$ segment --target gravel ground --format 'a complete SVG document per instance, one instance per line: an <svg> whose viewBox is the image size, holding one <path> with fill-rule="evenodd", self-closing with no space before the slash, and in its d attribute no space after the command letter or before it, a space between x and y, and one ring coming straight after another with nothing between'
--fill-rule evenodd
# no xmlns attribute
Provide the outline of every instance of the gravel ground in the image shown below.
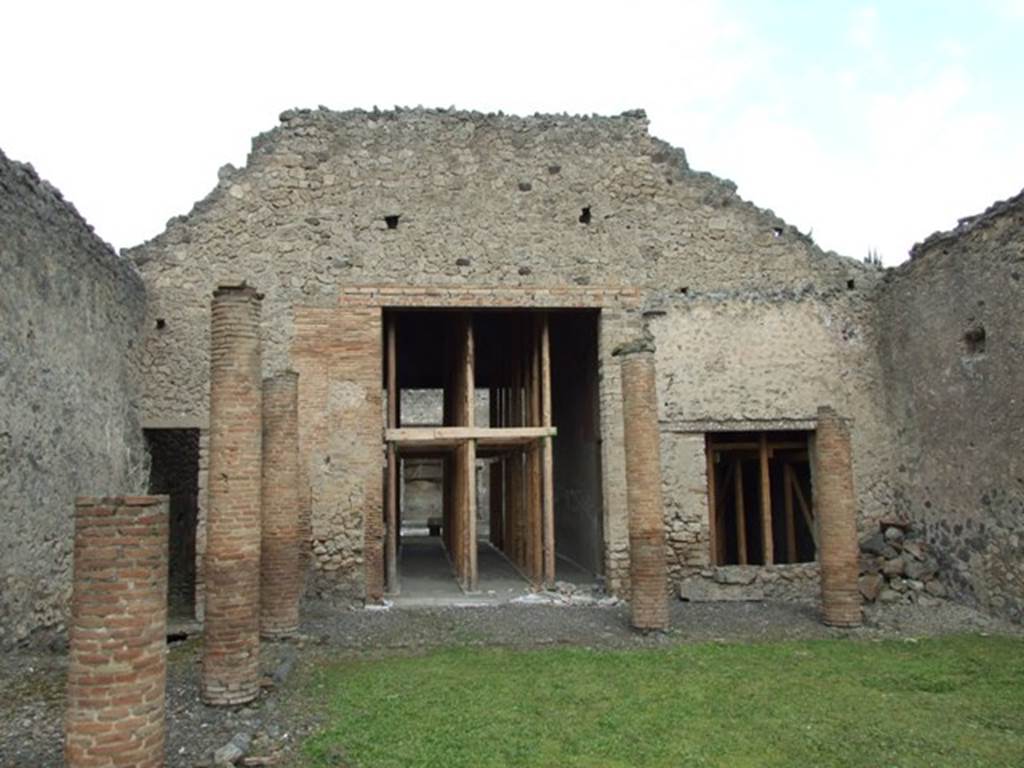
<svg viewBox="0 0 1024 768"><path fill-rule="evenodd" d="M290 643L267 643L263 645L264 695L251 705L227 709L208 708L198 701L199 641L194 637L171 646L168 663L168 767L213 766L213 752L241 733L253 739L247 750L249 765L298 765L295 746L316 729L319 715L294 684L293 667L303 673L331 660L368 652L406 652L448 645L539 647L566 644L607 648L654 648L692 642L740 642L827 638L871 639L931 636L954 633L982 633L1024 635L1024 627L1008 624L947 601L929 608L905 605L871 608L864 627L854 630L834 630L819 624L815 605L786 603L673 603L671 632L640 635L629 629L627 607L516 605L470 608L358 610L314 602L306 606L302 637ZM62 765L61 723L66 654L19 651L0 656L0 768L43 768Z"/></svg>

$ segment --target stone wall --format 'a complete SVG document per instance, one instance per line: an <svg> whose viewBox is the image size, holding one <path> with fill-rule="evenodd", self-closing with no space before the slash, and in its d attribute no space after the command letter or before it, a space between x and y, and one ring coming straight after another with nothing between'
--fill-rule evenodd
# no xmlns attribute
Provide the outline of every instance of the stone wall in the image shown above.
<svg viewBox="0 0 1024 768"><path fill-rule="evenodd" d="M375 289L419 292L419 306L487 306L490 287L501 285L502 307L599 307L602 493L606 575L611 588L621 593L629 586L619 372L609 362L612 348L636 333L642 309L655 314L664 437L703 433L692 419L800 421L834 395L836 407L853 418L857 480L866 501L862 514L876 518L890 497L873 374L878 371L865 299L879 272L821 250L778 217L740 199L731 183L689 169L683 153L650 136L642 111L613 117L511 116L420 109L385 112L294 111L283 113L280 126L256 138L246 168L222 168L218 186L186 216L173 219L163 234L131 251L150 290L144 407L147 426L207 426L208 296L217 282L246 280L264 292L264 376L294 366L308 382L335 366L321 384L300 384L300 412L305 388L329 423L336 408L349 411L349 429L332 429L321 416L299 417L314 490L314 530L321 566L360 582L364 547L379 545L365 524L379 494L379 428L379 312L365 314L355 335L317 325L313 336L299 337L307 317L358 313L360 305L394 306ZM700 525L701 507L691 486L666 488L666 510L681 517L683 530ZM339 363L320 354L333 345L346 354L355 344L377 360ZM695 475L688 466L667 464L666 483ZM359 472L335 479L340 459ZM780 357L793 363L780 377L774 361ZM335 442L331 452L312 457L325 440ZM576 299L590 289L604 298ZM680 454L669 445L665 461ZM752 361L753 371L733 361ZM758 378L766 366L774 377Z"/></svg>
<svg viewBox="0 0 1024 768"><path fill-rule="evenodd" d="M146 453L137 413L140 394L139 367L145 298L144 286L135 268L99 239L69 203L28 166L10 160L0 152L0 457L0 529L4 532L0 554L0 647L20 641L37 629L64 630L70 587L74 497L85 494L103 496L144 491L147 482Z"/></svg>
<svg viewBox="0 0 1024 768"><path fill-rule="evenodd" d="M1024 619L1024 316L1024 193L965 220L951 232L934 235L913 249L911 261L893 271L885 283L879 303L886 380L890 386L889 419L902 426L897 436L902 453L898 466L901 492L897 512L922 526L931 549L936 555L949 593L1019 622Z"/></svg>

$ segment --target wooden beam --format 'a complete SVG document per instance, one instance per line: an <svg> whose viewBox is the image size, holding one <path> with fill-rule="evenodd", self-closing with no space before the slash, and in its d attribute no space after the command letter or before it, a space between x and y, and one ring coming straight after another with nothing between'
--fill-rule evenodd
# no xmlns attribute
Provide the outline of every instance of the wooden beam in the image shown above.
<svg viewBox="0 0 1024 768"><path fill-rule="evenodd" d="M818 547L818 537L816 527L812 510L805 497L797 479L795 472L791 472L792 487L795 493L804 519L814 541L816 550Z"/></svg>
<svg viewBox="0 0 1024 768"><path fill-rule="evenodd" d="M544 575L542 463L540 452L534 444L528 447L529 487L530 491L528 501L528 534L530 542L530 569L531 581L536 585L542 584ZM535 427L541 423L540 358L538 325L535 316L530 316L525 324L526 332L526 352L527 356L529 405L528 424Z"/></svg>
<svg viewBox="0 0 1024 768"><path fill-rule="evenodd" d="M792 563L796 562L797 554L795 524L795 514L793 492L791 483L792 467L787 462L783 467L784 508L787 548L787 562Z"/></svg>
<svg viewBox="0 0 1024 768"><path fill-rule="evenodd" d="M451 450L467 440L477 441L480 447L486 449L494 449L522 447L557 435L556 427L509 427L499 428L477 427L406 427L385 431L385 442L394 443L405 453L428 450Z"/></svg>
<svg viewBox="0 0 1024 768"><path fill-rule="evenodd" d="M714 450L725 452L760 452L761 446L760 441L756 442L722 442L713 440L711 444ZM806 450L806 442L768 442L768 448L770 452L794 450Z"/></svg>
<svg viewBox="0 0 1024 768"><path fill-rule="evenodd" d="M385 496L385 573L387 589L393 594L398 594L397 536L398 520L398 456L394 445L389 445L387 451L387 484ZM398 425L397 348L396 317L390 314L387 323L386 339L387 371L388 427L393 428Z"/></svg>
<svg viewBox="0 0 1024 768"><path fill-rule="evenodd" d="M478 557L477 534L477 494L476 471L476 449L475 442L471 440L466 443L464 449L466 456L465 460L466 484L465 489L466 495L464 501L466 516L465 544L466 548L466 590L475 593L478 589Z"/></svg>
<svg viewBox="0 0 1024 768"><path fill-rule="evenodd" d="M398 594L399 590L398 579L397 549L397 541L398 517L397 513L399 488L398 481L398 457L396 448L394 444L389 444L387 450L387 485L385 497L386 505L385 571L387 591L392 594Z"/></svg>
<svg viewBox="0 0 1024 768"><path fill-rule="evenodd" d="M730 488L734 486L734 482L738 460L730 462L725 473L715 473L723 476L715 479L719 482L716 487L716 502L719 507L716 511L719 524L718 553L718 564L723 565L727 564L727 543L724 524L725 520L725 504Z"/></svg>
<svg viewBox="0 0 1024 768"><path fill-rule="evenodd" d="M736 467L737 468L734 474L735 480L735 511L737 534L737 556L738 564L743 565L748 565L748 559L745 520L745 504L743 494L743 478L742 465Z"/></svg>
<svg viewBox="0 0 1024 768"><path fill-rule="evenodd" d="M714 451L708 446L706 451L707 467L707 479L709 522L709 560L711 565L720 565L718 553L718 514L714 459Z"/></svg>
<svg viewBox="0 0 1024 768"><path fill-rule="evenodd" d="M542 438L543 518L544 581L547 586L553 588L556 576L556 563L554 505L553 447L551 435ZM552 421L551 367L549 318L546 312L541 319L540 357L541 399L541 426L550 429Z"/></svg>
<svg viewBox="0 0 1024 768"><path fill-rule="evenodd" d="M763 565L772 565L774 561L774 546L772 524L772 507L770 477L770 469L767 438L762 432L759 442L760 496L762 535Z"/></svg>

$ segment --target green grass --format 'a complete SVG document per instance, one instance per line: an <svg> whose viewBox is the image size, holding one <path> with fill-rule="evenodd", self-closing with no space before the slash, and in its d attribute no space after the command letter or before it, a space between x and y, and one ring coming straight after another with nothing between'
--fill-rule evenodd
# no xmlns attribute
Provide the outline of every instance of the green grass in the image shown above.
<svg viewBox="0 0 1024 768"><path fill-rule="evenodd" d="M818 641L771 644L686 645L660 651L449 649L424 655L368 658L333 663L306 677L307 694L327 708L326 728L304 745L305 765L318 767L439 766L446 768L500 766L730 766L958 766L1024 766L1024 643L1020 639L967 636L909 642Z"/></svg>

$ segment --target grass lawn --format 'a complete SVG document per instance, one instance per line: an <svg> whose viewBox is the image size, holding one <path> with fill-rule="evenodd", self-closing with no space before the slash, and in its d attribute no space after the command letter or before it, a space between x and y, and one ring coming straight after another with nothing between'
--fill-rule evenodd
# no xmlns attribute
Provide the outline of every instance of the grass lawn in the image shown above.
<svg viewBox="0 0 1024 768"><path fill-rule="evenodd" d="M530 651L457 648L416 656L396 656L340 661L305 676L306 694L327 708L327 727L304 746L304 765L320 767L435 766L445 767L526 766L866 766L1024 766L1024 641L1010 638L967 636L907 642L816 641L770 644L686 645L664 650L611 651L570 648Z"/></svg>

